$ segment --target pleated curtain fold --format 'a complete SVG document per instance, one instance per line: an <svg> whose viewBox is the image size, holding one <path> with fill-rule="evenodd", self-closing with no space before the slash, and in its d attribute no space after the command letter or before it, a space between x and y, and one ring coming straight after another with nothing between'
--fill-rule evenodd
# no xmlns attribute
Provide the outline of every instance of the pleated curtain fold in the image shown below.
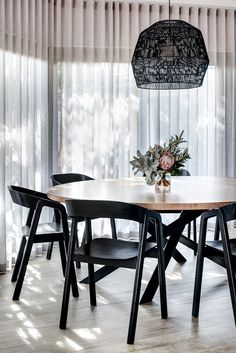
<svg viewBox="0 0 236 353"><path fill-rule="evenodd" d="M183 130L192 158L186 166L192 175L219 175L236 176L235 83L235 10L231 9L171 5L170 17L190 22L202 31L210 59L210 65L202 87L198 89L170 91L158 91L140 90L136 87L130 63L139 33L153 23L168 18L168 5L157 2L139 2L94 0L0 0L0 198L0 272L5 270L7 262L9 268L19 246L20 223L24 221L26 213L12 205L7 189L7 184L18 184L45 192L50 184L50 174L57 172L79 172L98 178L126 177L133 175L129 162L138 148L145 152L149 145L162 142ZM132 230L129 225L123 232ZM40 247L35 252L42 252Z"/></svg>

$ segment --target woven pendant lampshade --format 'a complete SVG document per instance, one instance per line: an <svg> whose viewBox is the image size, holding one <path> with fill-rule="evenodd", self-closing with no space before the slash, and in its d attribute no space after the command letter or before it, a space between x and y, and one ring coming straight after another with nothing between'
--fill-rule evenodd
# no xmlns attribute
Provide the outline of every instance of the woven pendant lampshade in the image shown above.
<svg viewBox="0 0 236 353"><path fill-rule="evenodd" d="M209 60L204 41L201 31L187 22L180 20L169 20L158 21L146 29L140 34L136 45L131 63L137 87L147 89L167 90L176 89L187 89L201 86L209 63Z"/></svg>

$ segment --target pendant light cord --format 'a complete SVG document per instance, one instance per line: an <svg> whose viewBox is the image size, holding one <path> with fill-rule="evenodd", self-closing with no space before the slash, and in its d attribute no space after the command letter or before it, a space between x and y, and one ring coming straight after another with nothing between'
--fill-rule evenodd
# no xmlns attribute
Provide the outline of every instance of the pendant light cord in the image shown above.
<svg viewBox="0 0 236 353"><path fill-rule="evenodd" d="M169 1L169 22L170 20L170 0Z"/></svg>

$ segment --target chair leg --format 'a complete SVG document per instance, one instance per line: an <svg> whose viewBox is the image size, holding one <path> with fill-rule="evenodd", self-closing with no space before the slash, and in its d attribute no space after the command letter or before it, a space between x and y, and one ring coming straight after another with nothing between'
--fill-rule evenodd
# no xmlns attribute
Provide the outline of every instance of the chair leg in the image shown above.
<svg viewBox="0 0 236 353"><path fill-rule="evenodd" d="M128 344L132 344L134 343L137 321L140 293L142 276L145 252L145 248L147 229L147 225L146 224L142 227L139 246L139 251L138 251L136 267L135 276L134 282L133 293L131 308L129 324L128 332L127 341Z"/></svg>
<svg viewBox="0 0 236 353"><path fill-rule="evenodd" d="M88 264L89 280L90 299L90 302L91 306L95 306L97 305L96 300L96 291L95 282L94 269L94 265L92 264Z"/></svg>
<svg viewBox="0 0 236 353"><path fill-rule="evenodd" d="M61 261L62 269L64 277L65 277L66 261L66 256L64 242L65 241L61 240L59 242L59 248Z"/></svg>
<svg viewBox="0 0 236 353"><path fill-rule="evenodd" d="M76 261L75 264L76 264L76 268L79 269L81 268L81 263L78 261Z"/></svg>
<svg viewBox="0 0 236 353"><path fill-rule="evenodd" d="M205 243L206 235L207 221L205 220L201 221L200 228L199 239L197 256L196 271L195 276L194 293L193 297L192 314L193 317L198 318L199 313L200 299L201 294L202 278L204 261Z"/></svg>
<svg viewBox="0 0 236 353"><path fill-rule="evenodd" d="M69 301L70 289L70 280L71 274L70 276L71 267L73 264L71 261L67 263L66 270L64 286L62 303L60 320L59 327L61 329L65 329L66 327L68 312Z"/></svg>
<svg viewBox="0 0 236 353"><path fill-rule="evenodd" d="M191 222L189 222L187 226L187 236L190 240L191 236Z"/></svg>
<svg viewBox="0 0 236 353"><path fill-rule="evenodd" d="M140 295L141 283L143 268L143 260L141 260L136 270L135 277L133 293L133 297L132 301L130 317L129 324L127 342L127 344L133 344L134 342L136 329L138 312L138 308Z"/></svg>
<svg viewBox="0 0 236 353"><path fill-rule="evenodd" d="M111 218L110 221L112 233L112 237L113 239L117 239L116 227L115 220L114 218Z"/></svg>
<svg viewBox="0 0 236 353"><path fill-rule="evenodd" d="M197 230L196 219L194 219L193 222L193 239L196 244L197 242ZM194 250L194 254L196 257L197 251L197 250Z"/></svg>
<svg viewBox="0 0 236 353"><path fill-rule="evenodd" d="M214 236L214 240L219 240L219 234L220 232L218 219L216 219L215 228Z"/></svg>
<svg viewBox="0 0 236 353"><path fill-rule="evenodd" d="M75 262L77 270L78 269L82 268L81 267L81 264L79 260L76 260ZM82 238L81 244L84 244L86 241L86 236L85 231ZM78 237L77 235L75 242L75 245L77 249L79 246L79 242Z"/></svg>
<svg viewBox="0 0 236 353"><path fill-rule="evenodd" d="M79 297L79 294L77 282L76 275L74 267L74 263L73 263L70 270L70 281L72 288L72 293L73 297ZM60 240L59 245L60 249L61 259L63 274L65 277L66 265L66 257L64 244L63 240L62 243Z"/></svg>
<svg viewBox="0 0 236 353"><path fill-rule="evenodd" d="M75 262L77 270L78 269L82 268L81 267L81 265L80 261L76 260ZM75 247L78 248L79 246L78 235L75 240Z"/></svg>
<svg viewBox="0 0 236 353"><path fill-rule="evenodd" d="M13 298L11 298L15 301L20 299L19 298L21 291L25 275L32 248L33 244L32 237L29 237L21 263L18 276L16 283L15 289L13 294Z"/></svg>
<svg viewBox="0 0 236 353"><path fill-rule="evenodd" d="M73 257L75 245L75 238L77 234L77 223L78 222L74 221L72 223L71 234L69 238L68 251L66 267L65 274L65 279L63 293L61 312L60 321L59 325L60 329L65 329L66 327L68 312L69 301L70 289L70 284L74 282L73 280L74 276L76 277L74 266ZM73 291L73 287L72 285L72 289ZM77 287L77 282L76 285Z"/></svg>
<svg viewBox="0 0 236 353"><path fill-rule="evenodd" d="M161 315L162 319L166 319L168 317L167 302L166 286L165 271L165 266L164 249L163 251L164 246L162 229L159 224L155 223L156 232L157 244L158 244L157 248L158 258L158 273L160 292L160 293Z"/></svg>
<svg viewBox="0 0 236 353"><path fill-rule="evenodd" d="M60 321L59 328L61 329L65 329L66 327L68 312L69 301L70 289L70 284L72 287L72 292L74 297L79 297L78 287L77 286L76 275L74 269L74 265L73 261L69 261L66 267L65 279L64 286L62 303Z"/></svg>
<svg viewBox="0 0 236 353"><path fill-rule="evenodd" d="M23 256L26 243L26 238L24 235L21 240L20 248L19 249L16 260L14 268L11 279L11 282L16 282L18 275L19 271Z"/></svg>
<svg viewBox="0 0 236 353"><path fill-rule="evenodd" d="M202 253L198 253L197 263L196 268L195 282L194 287L194 293L193 300L192 315L193 317L198 318L199 313L200 301L201 292L202 280L203 269L204 261L204 256Z"/></svg>
<svg viewBox="0 0 236 353"><path fill-rule="evenodd" d="M196 242L197 242L197 235L196 237L197 232L196 223L196 219L195 219L192 221L193 225L193 241ZM189 222L187 226L188 226L187 236L190 240L191 238L191 222ZM198 254L197 253L196 249L195 251L194 249L194 255Z"/></svg>
<svg viewBox="0 0 236 353"><path fill-rule="evenodd" d="M51 260L51 258L53 247L53 242L52 242L48 244L48 246L46 258L47 260Z"/></svg>
<svg viewBox="0 0 236 353"><path fill-rule="evenodd" d="M231 265L226 267L227 271L229 285L231 298L232 307L234 316L235 325L236 327L236 288L235 275L232 269Z"/></svg>
<svg viewBox="0 0 236 353"><path fill-rule="evenodd" d="M231 251L230 247L230 243L228 235L228 231L227 233L224 226L224 223L221 218L221 215L219 215L219 224L221 231L222 241L224 253L224 257L225 263L228 279L231 298L232 307L234 316L235 325L236 327L236 286L235 273L233 267L233 263Z"/></svg>

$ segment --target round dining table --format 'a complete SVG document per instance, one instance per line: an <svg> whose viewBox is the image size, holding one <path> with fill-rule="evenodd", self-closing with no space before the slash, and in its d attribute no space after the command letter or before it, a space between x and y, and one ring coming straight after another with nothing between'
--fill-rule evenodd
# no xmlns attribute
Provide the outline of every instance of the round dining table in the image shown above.
<svg viewBox="0 0 236 353"><path fill-rule="evenodd" d="M107 200L125 202L135 204L150 209L160 211L205 210L219 207L236 201L236 178L195 176L180 176L171 178L171 190L168 192L159 192L155 190L155 186L146 185L144 178L140 177L113 179L101 179L84 181L58 185L53 187L48 190L48 197L53 200L61 202L70 199L99 200Z"/></svg>
<svg viewBox="0 0 236 353"><path fill-rule="evenodd" d="M48 190L48 197L53 200L60 202L64 202L69 199L92 200L105 200L125 202L137 205L160 212L179 213L179 217L169 224L163 226L164 237L169 238L164 250L165 260L165 266L167 267L179 241L195 251L197 250L197 243L183 235L183 230L186 225L207 210L220 207L228 204L236 202L236 178L231 177L191 176L177 176L171 178L171 190L168 192L159 192L155 190L155 186L146 185L144 178L140 177L113 179L102 179L83 181L63 184L52 187ZM151 302L158 286L158 269L156 267L144 293L141 300L141 303Z"/></svg>

